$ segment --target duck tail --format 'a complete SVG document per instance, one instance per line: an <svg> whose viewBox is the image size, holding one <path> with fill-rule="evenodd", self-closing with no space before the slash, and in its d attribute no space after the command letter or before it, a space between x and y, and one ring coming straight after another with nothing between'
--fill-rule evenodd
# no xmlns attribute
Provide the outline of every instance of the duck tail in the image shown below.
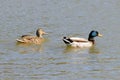
<svg viewBox="0 0 120 80"><path fill-rule="evenodd" d="M24 41L20 39L16 39L17 42L21 42L24 43Z"/></svg>
<svg viewBox="0 0 120 80"><path fill-rule="evenodd" d="M69 38L63 37L63 40L65 44L71 44L73 41Z"/></svg>

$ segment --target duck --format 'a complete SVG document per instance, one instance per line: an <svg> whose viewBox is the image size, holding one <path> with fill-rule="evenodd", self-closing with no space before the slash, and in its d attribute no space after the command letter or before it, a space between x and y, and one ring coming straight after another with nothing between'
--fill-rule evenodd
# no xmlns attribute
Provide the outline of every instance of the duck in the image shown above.
<svg viewBox="0 0 120 80"><path fill-rule="evenodd" d="M68 46L74 47L78 47L82 48L89 47L93 46L95 43L95 42L94 38L98 36L98 37L102 37L102 33L101 35L98 31L94 30L92 30L89 34L88 39L77 37L63 37L63 42Z"/></svg>
<svg viewBox="0 0 120 80"><path fill-rule="evenodd" d="M47 33L43 30L44 29L38 28L36 31L36 36L28 35L23 35L19 38L21 39L16 39L17 42L24 43L29 43L38 44L42 44L40 43L44 40L43 35L45 34L49 34Z"/></svg>

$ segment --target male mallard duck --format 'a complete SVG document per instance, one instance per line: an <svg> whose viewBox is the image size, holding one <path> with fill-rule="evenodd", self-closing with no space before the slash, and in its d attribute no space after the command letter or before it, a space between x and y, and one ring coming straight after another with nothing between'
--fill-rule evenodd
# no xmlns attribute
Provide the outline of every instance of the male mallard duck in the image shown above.
<svg viewBox="0 0 120 80"><path fill-rule="evenodd" d="M89 35L88 40L83 38L75 37L69 37L71 38L63 37L63 39L64 43L73 47L78 47L82 48L87 47L91 47L95 42L94 37L99 36L99 37L103 36L99 33L97 32L99 31L94 31L94 30L90 32Z"/></svg>
<svg viewBox="0 0 120 80"><path fill-rule="evenodd" d="M36 36L27 35L23 35L22 34L21 39L17 39L17 42L25 43L29 43L40 44L43 40L43 36L41 35L47 34L47 33L43 31L43 30L39 28L38 30L37 28L36 35Z"/></svg>

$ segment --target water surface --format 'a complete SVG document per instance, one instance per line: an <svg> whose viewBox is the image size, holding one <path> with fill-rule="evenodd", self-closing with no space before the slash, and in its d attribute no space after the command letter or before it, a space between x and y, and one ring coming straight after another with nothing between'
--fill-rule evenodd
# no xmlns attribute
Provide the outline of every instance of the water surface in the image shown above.
<svg viewBox="0 0 120 80"><path fill-rule="evenodd" d="M119 46L120 48L120 39L119 35L120 29L119 24L120 26L120 9L119 0L84 0L51 0L0 0L0 57L0 79L3 80L119 80L120 70L120 54L119 56L120 51ZM96 37L96 45L90 48L84 49L66 47L62 40L62 36L78 36L87 38L89 33L92 30L98 30L104 36L101 38ZM20 37L20 35L24 34L28 34L35 35L36 28L42 28L50 34L44 36L46 41L40 45L32 45L20 44L16 43L16 39Z"/></svg>

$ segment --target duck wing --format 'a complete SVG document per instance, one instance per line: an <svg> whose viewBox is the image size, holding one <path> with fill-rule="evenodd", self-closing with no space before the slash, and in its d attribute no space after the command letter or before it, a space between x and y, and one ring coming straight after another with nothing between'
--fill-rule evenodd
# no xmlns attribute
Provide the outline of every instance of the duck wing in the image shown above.
<svg viewBox="0 0 120 80"><path fill-rule="evenodd" d="M30 37L32 36L30 35L22 35L21 38Z"/></svg>
<svg viewBox="0 0 120 80"><path fill-rule="evenodd" d="M22 34L21 39L16 39L18 42L27 43L32 41L33 38L34 40L35 36L27 35L23 35Z"/></svg>
<svg viewBox="0 0 120 80"><path fill-rule="evenodd" d="M88 42L88 40L84 38L75 37L71 37L68 39L70 39L74 42Z"/></svg>

